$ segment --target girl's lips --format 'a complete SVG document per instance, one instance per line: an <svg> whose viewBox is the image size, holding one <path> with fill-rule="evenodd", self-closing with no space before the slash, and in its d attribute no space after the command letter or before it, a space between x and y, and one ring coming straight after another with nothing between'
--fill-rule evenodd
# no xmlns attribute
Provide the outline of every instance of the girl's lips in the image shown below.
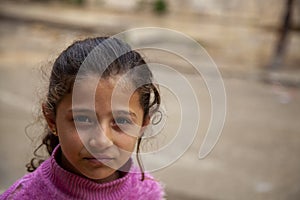
<svg viewBox="0 0 300 200"><path fill-rule="evenodd" d="M92 163L97 164L102 164L102 165L110 161L114 160L114 158L108 157L101 157L97 158L93 157L88 157L84 158L84 159Z"/></svg>
<svg viewBox="0 0 300 200"><path fill-rule="evenodd" d="M91 165L95 166L100 167L104 165L103 163L94 158L85 158L83 159L87 161L89 165Z"/></svg>

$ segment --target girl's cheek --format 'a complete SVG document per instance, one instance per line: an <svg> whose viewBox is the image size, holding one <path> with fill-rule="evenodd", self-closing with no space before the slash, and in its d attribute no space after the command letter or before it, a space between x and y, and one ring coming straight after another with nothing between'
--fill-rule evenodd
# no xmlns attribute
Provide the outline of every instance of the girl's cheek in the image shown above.
<svg viewBox="0 0 300 200"><path fill-rule="evenodd" d="M128 151L133 152L137 141L136 138L132 138L130 148L130 150Z"/></svg>
<svg viewBox="0 0 300 200"><path fill-rule="evenodd" d="M123 136L125 137L121 137L118 141L116 141L115 145L119 147L121 149L129 152L133 152L136 142L137 141L136 138L129 136Z"/></svg>

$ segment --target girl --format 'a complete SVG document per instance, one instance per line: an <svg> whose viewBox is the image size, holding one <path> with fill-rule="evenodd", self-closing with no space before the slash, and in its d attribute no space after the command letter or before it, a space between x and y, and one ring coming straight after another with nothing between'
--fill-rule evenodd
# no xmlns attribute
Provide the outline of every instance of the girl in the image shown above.
<svg viewBox="0 0 300 200"><path fill-rule="evenodd" d="M162 187L151 175L143 172L139 156L139 151L144 129L149 124L151 116L157 111L160 103L160 97L159 92L152 80L152 74L142 57L119 39L104 37L97 37L75 42L60 54L53 65L46 101L41 105L47 124L42 144L46 146L48 152L51 156L45 161L33 158L27 166L29 173L15 183L5 192L1 195L0 199L125 199L162 199L164 194ZM130 156L135 147L139 168L135 167ZM121 89L115 92L116 85ZM129 98L125 97L131 94Z"/></svg>

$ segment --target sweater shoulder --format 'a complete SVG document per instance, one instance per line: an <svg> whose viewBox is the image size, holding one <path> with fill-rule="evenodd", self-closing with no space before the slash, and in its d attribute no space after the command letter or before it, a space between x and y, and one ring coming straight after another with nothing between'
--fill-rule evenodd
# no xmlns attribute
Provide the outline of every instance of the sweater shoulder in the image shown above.
<svg viewBox="0 0 300 200"><path fill-rule="evenodd" d="M4 193L0 195L0 200L13 199L26 199L25 194L27 189L31 184L32 180L34 176L34 173L29 173L31 174L27 174L18 180L5 191Z"/></svg>
<svg viewBox="0 0 300 200"><path fill-rule="evenodd" d="M38 199L38 197L43 197L54 194L53 191L48 191L52 188L47 184L46 183L44 178L43 178L41 166L39 166L35 171L28 174L27 174L18 180L10 187L0 196L0 200L13 199L18 199L27 200Z"/></svg>

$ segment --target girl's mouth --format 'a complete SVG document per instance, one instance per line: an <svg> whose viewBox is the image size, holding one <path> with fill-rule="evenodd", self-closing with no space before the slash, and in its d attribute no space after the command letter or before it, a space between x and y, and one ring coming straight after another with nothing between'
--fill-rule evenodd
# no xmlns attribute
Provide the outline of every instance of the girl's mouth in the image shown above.
<svg viewBox="0 0 300 200"><path fill-rule="evenodd" d="M115 159L107 156L102 156L100 157L96 157L98 158L92 157L85 157L84 160L86 160L90 163L97 165L104 165L104 164L114 160Z"/></svg>

